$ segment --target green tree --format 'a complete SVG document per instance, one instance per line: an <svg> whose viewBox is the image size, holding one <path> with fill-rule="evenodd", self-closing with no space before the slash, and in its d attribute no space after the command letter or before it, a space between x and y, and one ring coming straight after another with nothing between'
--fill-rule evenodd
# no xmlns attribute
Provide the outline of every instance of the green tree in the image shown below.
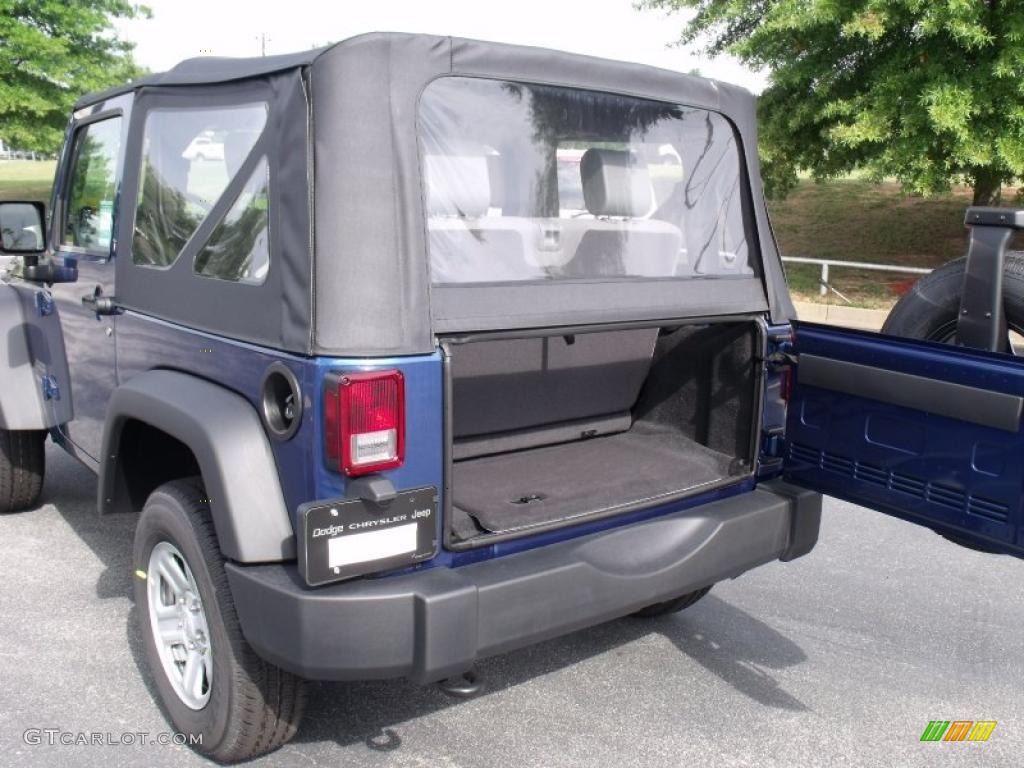
<svg viewBox="0 0 1024 768"><path fill-rule="evenodd" d="M973 186L975 204L999 204L1002 185L1024 177L1024 0L690 0L640 0L639 8L695 11L682 32L680 43L703 43L711 56L729 52L751 67L769 72L770 80L759 104L761 151L767 186L776 193L783 193L795 185L797 171L804 168L817 178L828 178L860 168L876 179L894 175L910 192L938 194L957 182Z"/></svg>
<svg viewBox="0 0 1024 768"><path fill-rule="evenodd" d="M57 150L74 101L84 93L128 81L142 74L130 55L134 45L118 38L113 28L113 19L149 17L149 8L118 0L0 0L0 140L18 148L48 152Z"/></svg>

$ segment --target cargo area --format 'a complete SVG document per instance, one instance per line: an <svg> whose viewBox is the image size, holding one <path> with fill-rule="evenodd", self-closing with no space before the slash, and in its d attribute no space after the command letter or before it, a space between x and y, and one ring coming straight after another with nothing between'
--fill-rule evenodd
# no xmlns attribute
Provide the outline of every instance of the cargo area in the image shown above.
<svg viewBox="0 0 1024 768"><path fill-rule="evenodd" d="M486 338L447 341L449 392L448 536L451 547L467 547L653 506L736 481L751 474L760 382L758 368L762 338L757 323L746 321L513 338Z"/></svg>

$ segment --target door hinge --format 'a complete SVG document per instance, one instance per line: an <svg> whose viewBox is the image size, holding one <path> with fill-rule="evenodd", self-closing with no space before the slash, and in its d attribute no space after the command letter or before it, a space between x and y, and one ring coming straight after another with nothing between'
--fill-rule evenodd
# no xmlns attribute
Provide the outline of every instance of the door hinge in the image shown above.
<svg viewBox="0 0 1024 768"><path fill-rule="evenodd" d="M777 427L769 429L763 430L763 434L761 448L762 454L769 457L782 457L785 449L785 431L783 427Z"/></svg>
<svg viewBox="0 0 1024 768"><path fill-rule="evenodd" d="M793 348L792 342L783 342L777 346L775 350L768 354L765 359L771 368L775 369L790 365L794 365L798 363L798 357Z"/></svg>
<svg viewBox="0 0 1024 768"><path fill-rule="evenodd" d="M60 400L60 390L57 382L54 376L50 375L44 375L41 380L42 384L42 392L45 400Z"/></svg>
<svg viewBox="0 0 1024 768"><path fill-rule="evenodd" d="M37 291L35 295L35 304L38 314L43 317L53 314L54 308L54 302L51 294L45 291Z"/></svg>

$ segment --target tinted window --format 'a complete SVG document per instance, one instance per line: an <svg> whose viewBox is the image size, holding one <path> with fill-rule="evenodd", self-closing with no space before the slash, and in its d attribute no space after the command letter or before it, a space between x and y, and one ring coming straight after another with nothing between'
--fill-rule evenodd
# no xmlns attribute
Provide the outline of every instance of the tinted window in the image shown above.
<svg viewBox="0 0 1024 768"><path fill-rule="evenodd" d="M733 127L720 114L678 105L592 91L450 76L431 83L421 99L420 127L432 277L438 284L596 279L727 277L753 274L743 210L740 157Z"/></svg>
<svg viewBox="0 0 1024 768"><path fill-rule="evenodd" d="M133 259L136 264L162 267L171 265L222 194L258 139L265 125L267 112L265 103L205 109L156 109L147 115L144 132L139 201L137 206L133 242Z"/></svg>
<svg viewBox="0 0 1024 768"><path fill-rule="evenodd" d="M241 282L259 284L265 280L270 261L268 221L269 183L267 160L262 158L229 211L215 229L203 249L197 254L194 265L195 272L200 275Z"/></svg>
<svg viewBox="0 0 1024 768"><path fill-rule="evenodd" d="M86 125L77 132L73 149L71 174L67 194L61 240L62 245L81 248L93 253L109 255L112 237L114 208L117 190L117 169L121 138L121 117L115 117Z"/></svg>

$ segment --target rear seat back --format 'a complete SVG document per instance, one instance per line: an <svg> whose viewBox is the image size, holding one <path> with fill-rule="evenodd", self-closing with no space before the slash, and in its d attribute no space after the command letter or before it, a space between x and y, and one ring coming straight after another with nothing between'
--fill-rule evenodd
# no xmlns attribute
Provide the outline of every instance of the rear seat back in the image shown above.
<svg viewBox="0 0 1024 768"><path fill-rule="evenodd" d="M498 215L495 156L473 148L462 154L425 156L429 240L432 280L436 283L510 282L556 278L663 277L688 273L681 231L673 223L646 218L653 206L652 189L647 167L626 151L591 149L584 153L580 165L585 205L594 218L547 218Z"/></svg>
<svg viewBox="0 0 1024 768"><path fill-rule="evenodd" d="M431 221L429 227L429 241L432 281L439 284L458 283L505 282L547 278L542 267L527 258L527 239L532 233L527 222L523 220L521 227L513 226L508 219L492 219L482 218L472 221L439 219Z"/></svg>
<svg viewBox="0 0 1024 768"><path fill-rule="evenodd" d="M542 279L547 276L542 267L528 257L536 226L528 219L487 215L493 204L488 155L426 155L425 160L428 197L428 227L432 280L436 283L473 283Z"/></svg>
<svg viewBox="0 0 1024 768"><path fill-rule="evenodd" d="M595 422L593 430L629 429L628 413L636 401L651 364L658 329L632 329L617 331L523 339L477 341L450 347L453 394L453 438L460 439L536 430L543 427L575 423L576 433L559 432L559 440L586 436L589 421ZM517 444L505 441L506 449ZM529 444L537 444L534 433Z"/></svg>
<svg viewBox="0 0 1024 768"><path fill-rule="evenodd" d="M664 277L686 274L687 269L685 253L682 249L682 236L679 228L667 222L639 219L575 219L561 222L566 252L574 254L558 272L565 277Z"/></svg>

